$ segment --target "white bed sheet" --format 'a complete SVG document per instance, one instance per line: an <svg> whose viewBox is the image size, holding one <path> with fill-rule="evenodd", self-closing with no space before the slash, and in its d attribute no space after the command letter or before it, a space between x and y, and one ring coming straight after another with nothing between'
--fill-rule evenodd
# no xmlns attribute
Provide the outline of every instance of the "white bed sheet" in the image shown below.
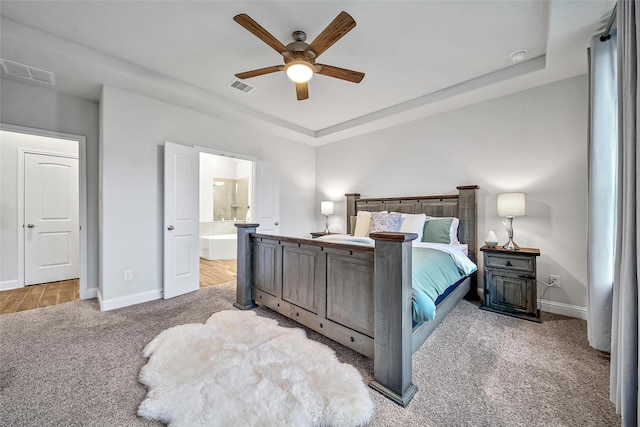
<svg viewBox="0 0 640 427"><path fill-rule="evenodd" d="M414 239L411 246L436 249L449 253L456 263L459 268L467 274L469 274L477 269L477 267L468 257L468 244L455 244L434 243L415 241ZM375 246L375 241L368 237L363 237L353 236L346 234L331 234L329 235L321 236L320 239L337 243L360 244L358 245Z"/></svg>

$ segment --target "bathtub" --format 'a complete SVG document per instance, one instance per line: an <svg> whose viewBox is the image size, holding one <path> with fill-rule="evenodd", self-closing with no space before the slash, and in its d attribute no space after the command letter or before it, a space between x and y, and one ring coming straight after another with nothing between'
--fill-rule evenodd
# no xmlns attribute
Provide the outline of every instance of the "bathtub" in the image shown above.
<svg viewBox="0 0 640 427"><path fill-rule="evenodd" d="M237 234L222 234L220 235L216 235L200 236L200 257L210 260L222 260L237 259Z"/></svg>

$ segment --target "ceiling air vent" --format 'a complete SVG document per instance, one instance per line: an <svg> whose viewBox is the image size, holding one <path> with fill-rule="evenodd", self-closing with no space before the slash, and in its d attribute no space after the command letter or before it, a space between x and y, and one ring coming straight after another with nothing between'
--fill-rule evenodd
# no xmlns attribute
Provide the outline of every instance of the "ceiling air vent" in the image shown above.
<svg viewBox="0 0 640 427"><path fill-rule="evenodd" d="M7 75L50 85L55 86L55 81L54 74L51 72L4 59L0 59L0 64L3 70Z"/></svg>
<svg viewBox="0 0 640 427"><path fill-rule="evenodd" d="M240 91L246 94L247 94L254 90L255 88L237 79L234 79L228 86L232 88Z"/></svg>

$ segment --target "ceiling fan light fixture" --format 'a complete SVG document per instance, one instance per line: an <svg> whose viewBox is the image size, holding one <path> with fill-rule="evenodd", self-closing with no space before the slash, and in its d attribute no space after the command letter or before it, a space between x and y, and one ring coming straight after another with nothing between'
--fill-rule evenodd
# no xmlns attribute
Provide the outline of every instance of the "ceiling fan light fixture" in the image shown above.
<svg viewBox="0 0 640 427"><path fill-rule="evenodd" d="M359 84L364 77L364 73L333 66L314 63L318 57L357 25L355 21L348 13L342 11L336 17L310 44L306 44L306 35L304 31L299 30L292 32L293 41L286 46L245 13L234 16L233 20L243 27L281 55L285 66L271 66L235 74L235 77L242 80L275 72L284 71L289 79L295 83L297 101L301 101L309 98L307 82L317 73L325 76Z"/></svg>
<svg viewBox="0 0 640 427"><path fill-rule="evenodd" d="M294 82L299 83L306 83L313 77L314 71L311 65L304 61L290 61L287 65L285 70L288 78Z"/></svg>

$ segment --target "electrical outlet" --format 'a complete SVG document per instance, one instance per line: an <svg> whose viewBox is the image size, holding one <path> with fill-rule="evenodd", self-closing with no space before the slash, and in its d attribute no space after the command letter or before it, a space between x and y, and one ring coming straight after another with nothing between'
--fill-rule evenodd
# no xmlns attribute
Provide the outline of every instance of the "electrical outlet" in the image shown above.
<svg viewBox="0 0 640 427"><path fill-rule="evenodd" d="M561 279L559 275L555 275L551 274L550 276L549 283L550 286L559 287L560 287L561 283Z"/></svg>
<svg viewBox="0 0 640 427"><path fill-rule="evenodd" d="M130 270L126 270L128 271L124 271L123 276L123 280L126 281L131 281L132 279L132 271Z"/></svg>

